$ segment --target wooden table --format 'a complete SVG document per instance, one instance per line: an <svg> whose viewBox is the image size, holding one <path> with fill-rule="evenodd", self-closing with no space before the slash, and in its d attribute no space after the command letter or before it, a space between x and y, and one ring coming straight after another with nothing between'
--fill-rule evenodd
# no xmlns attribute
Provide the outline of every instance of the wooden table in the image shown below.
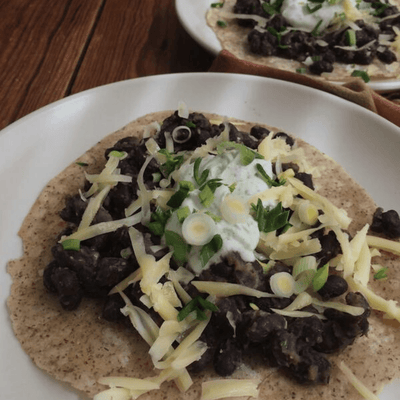
<svg viewBox="0 0 400 400"><path fill-rule="evenodd" d="M214 58L194 42L181 26L176 14L173 0L0 0L0 130L29 113L57 100L90 88L122 80L157 74L207 71Z"/></svg>

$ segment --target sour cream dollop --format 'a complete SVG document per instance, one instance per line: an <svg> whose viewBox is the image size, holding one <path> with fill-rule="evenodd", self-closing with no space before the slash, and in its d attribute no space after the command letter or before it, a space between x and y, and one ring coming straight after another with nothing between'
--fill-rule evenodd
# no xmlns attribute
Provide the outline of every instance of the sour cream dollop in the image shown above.
<svg viewBox="0 0 400 400"><path fill-rule="evenodd" d="M234 150L218 155L210 155L202 159L200 166L200 171L209 170L208 180L215 179L221 179L222 185L215 190L213 203L208 207L204 207L199 196L200 192L194 179L193 164L182 165L177 175L179 181L183 180L192 182L196 189L190 192L187 198L183 201L181 208L188 207L191 213L207 213L217 218L214 229L214 234L219 234L223 242L222 248L210 259L206 266L201 265L199 254L202 246L193 245L188 257L188 265L196 274L200 274L202 270L212 264L220 261L222 257L234 251L239 253L243 260L247 262L255 261L255 250L260 238L260 234L257 223L250 214L243 212L243 208L250 208L249 199L255 195L269 189L269 185L258 174L256 165L260 164L269 176L274 179L271 162L263 159L256 159L247 165L243 165L238 151ZM175 212L167 222L166 230L171 230L183 236L182 227ZM277 203L273 201L266 201L262 205L274 207ZM232 203L232 209L229 213L224 208L225 203ZM231 215L238 208L239 217L236 221ZM234 187L233 193L230 188Z"/></svg>
<svg viewBox="0 0 400 400"><path fill-rule="evenodd" d="M322 21L318 27L319 32L325 30L336 16L344 12L343 1L340 1L336 4L331 4L326 0L321 3L312 2L305 0L284 0L282 4L281 11L282 16L294 27L310 32ZM312 9L320 4L322 7L315 11L310 13L309 9L307 8L307 4ZM355 0L350 0L353 5L357 5Z"/></svg>

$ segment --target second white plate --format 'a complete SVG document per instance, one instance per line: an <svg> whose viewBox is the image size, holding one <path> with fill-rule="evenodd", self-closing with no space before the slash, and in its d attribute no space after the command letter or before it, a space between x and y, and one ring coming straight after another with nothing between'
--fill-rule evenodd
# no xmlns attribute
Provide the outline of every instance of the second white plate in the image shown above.
<svg viewBox="0 0 400 400"><path fill-rule="evenodd" d="M208 51L216 56L222 49L221 45L213 31L207 24L206 19L206 14L210 7L211 3L217 2L215 0L175 0L175 4L178 17L183 27L196 42ZM396 79L387 80L368 82L371 89L381 92L388 92L400 89L400 80Z"/></svg>

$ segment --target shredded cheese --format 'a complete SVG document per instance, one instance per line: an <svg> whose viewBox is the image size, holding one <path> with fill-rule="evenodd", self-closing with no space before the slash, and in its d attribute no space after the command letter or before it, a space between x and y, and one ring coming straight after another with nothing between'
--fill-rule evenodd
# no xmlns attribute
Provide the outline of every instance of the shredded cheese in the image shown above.
<svg viewBox="0 0 400 400"><path fill-rule="evenodd" d="M251 296L259 298L266 297L277 297L269 293L260 291L243 285L224 282L202 281L192 281L192 285L196 287L200 292L204 292L217 297L227 297L237 295L244 295Z"/></svg>

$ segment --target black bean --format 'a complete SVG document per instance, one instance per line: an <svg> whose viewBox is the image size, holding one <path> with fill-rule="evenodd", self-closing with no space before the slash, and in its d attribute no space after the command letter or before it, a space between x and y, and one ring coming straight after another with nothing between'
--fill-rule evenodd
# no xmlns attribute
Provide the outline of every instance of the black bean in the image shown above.
<svg viewBox="0 0 400 400"><path fill-rule="evenodd" d="M234 371L238 368L242 361L242 351L238 345L232 339L228 339L228 340L221 342L219 346L218 346L214 355L213 363L215 371L218 375L223 376L228 376L232 375Z"/></svg>
<svg viewBox="0 0 400 400"><path fill-rule="evenodd" d="M390 238L400 238L400 218L398 213L394 210L389 210L384 213L382 208L377 208L373 216L373 220L371 226L371 230L379 233L383 233L385 235Z"/></svg>
<svg viewBox="0 0 400 400"><path fill-rule="evenodd" d="M273 332L285 328L287 324L285 319L283 316L276 314L272 314L259 310L261 311L255 311L249 324L246 333L248 340L257 343L262 342L268 338Z"/></svg>
<svg viewBox="0 0 400 400"><path fill-rule="evenodd" d="M348 289L348 285L345 279L338 275L331 274L328 277L326 282L322 288L317 292L325 302L331 299L339 296L345 293Z"/></svg>

